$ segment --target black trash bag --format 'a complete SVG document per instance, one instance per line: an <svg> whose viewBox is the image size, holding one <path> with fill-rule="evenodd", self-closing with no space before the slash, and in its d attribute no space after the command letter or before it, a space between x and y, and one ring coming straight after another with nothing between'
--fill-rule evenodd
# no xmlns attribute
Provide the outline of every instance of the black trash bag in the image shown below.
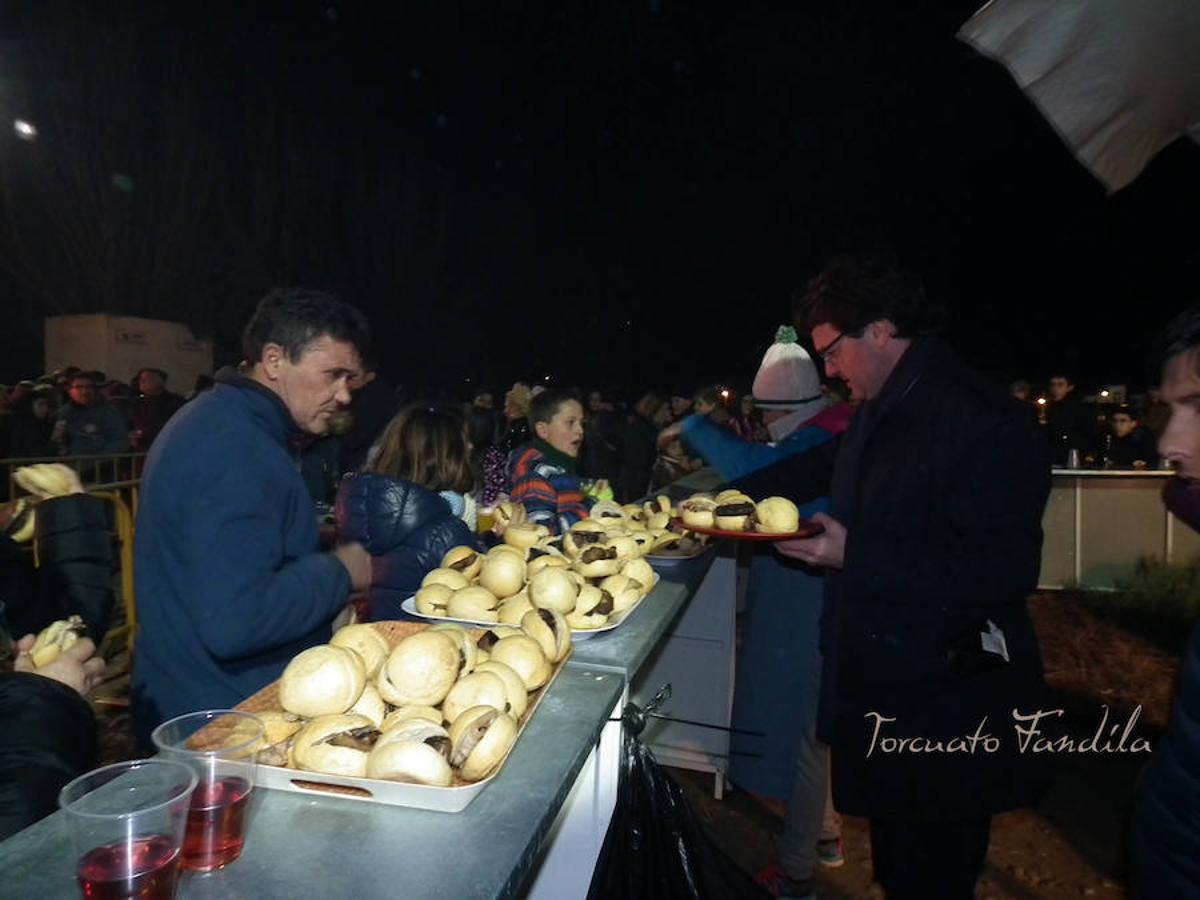
<svg viewBox="0 0 1200 900"><path fill-rule="evenodd" d="M683 789L659 766L650 750L642 744L633 728L624 728L622 760L616 807L602 846L588 894L589 900L658 900L678 898L693 900L723 900L727 898L770 900L770 895L721 851L705 833L686 800Z"/></svg>

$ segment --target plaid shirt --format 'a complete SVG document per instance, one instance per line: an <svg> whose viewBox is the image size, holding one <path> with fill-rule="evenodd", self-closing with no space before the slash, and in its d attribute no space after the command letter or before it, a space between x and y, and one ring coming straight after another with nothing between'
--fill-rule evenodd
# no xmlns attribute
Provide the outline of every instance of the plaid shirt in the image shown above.
<svg viewBox="0 0 1200 900"><path fill-rule="evenodd" d="M518 448L510 459L509 467L511 484L510 499L523 505L531 522L545 525L555 534L564 533L574 524L587 516L588 510L577 475L550 461L534 446Z"/></svg>

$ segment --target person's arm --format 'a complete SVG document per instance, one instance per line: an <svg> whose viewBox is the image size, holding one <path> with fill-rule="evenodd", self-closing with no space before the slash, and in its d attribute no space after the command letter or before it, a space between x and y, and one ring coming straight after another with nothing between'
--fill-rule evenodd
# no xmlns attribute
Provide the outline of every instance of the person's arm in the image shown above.
<svg viewBox="0 0 1200 900"><path fill-rule="evenodd" d="M42 500L38 508L38 544L41 572L63 615L78 614L84 619L91 637L98 643L107 631L114 601L113 581L114 541L103 501L82 493Z"/></svg>
<svg viewBox="0 0 1200 900"><path fill-rule="evenodd" d="M510 500L523 506L526 513L526 521L544 525L554 533L558 533L558 495L549 480L530 472L515 482L510 495Z"/></svg>
<svg viewBox="0 0 1200 900"><path fill-rule="evenodd" d="M683 419L680 434L684 443L720 472L726 480L733 481L774 464L785 458L820 445L829 439L830 433L821 427L803 427L775 446L745 441L728 428L715 425L704 416L693 415Z"/></svg>
<svg viewBox="0 0 1200 900"><path fill-rule="evenodd" d="M313 552L289 559L283 551L286 525L277 496L282 489L277 476L266 470L258 472L242 463L233 474L224 473L208 484L178 516L179 542L172 547L180 554L179 569L191 579L192 619L203 644L214 657L228 661L257 655L297 640L328 621L345 605L352 586L349 570L333 553L317 552L315 518Z"/></svg>
<svg viewBox="0 0 1200 900"><path fill-rule="evenodd" d="M805 451L787 456L766 467L758 469L730 482L728 486L741 490L751 497L760 498L771 496L783 496L800 506L829 494L835 460L842 439L839 435Z"/></svg>
<svg viewBox="0 0 1200 900"><path fill-rule="evenodd" d="M97 747L94 713L81 695L103 676L104 661L92 656L95 648L90 640L83 639L35 674L27 652L34 641L31 634L18 643L17 671L0 674L0 841L55 811L58 791L70 780L94 766Z"/></svg>

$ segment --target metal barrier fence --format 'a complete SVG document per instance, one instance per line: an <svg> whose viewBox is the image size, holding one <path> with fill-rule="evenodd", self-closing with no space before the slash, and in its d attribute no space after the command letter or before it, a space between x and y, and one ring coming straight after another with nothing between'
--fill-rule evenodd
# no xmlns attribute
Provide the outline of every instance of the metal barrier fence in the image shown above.
<svg viewBox="0 0 1200 900"><path fill-rule="evenodd" d="M141 475L145 458L145 453L128 453L105 456L70 456L43 458L14 458L0 459L0 474L9 499L23 494L12 476L15 470L24 466L46 463L59 463L67 465L79 472L86 493L110 504L113 510L113 527L118 546L120 601L125 621L105 634L105 642L124 641L128 650L132 651L137 622L134 592L133 565L134 522L136 517ZM36 565L38 561L38 542L36 538L30 543Z"/></svg>

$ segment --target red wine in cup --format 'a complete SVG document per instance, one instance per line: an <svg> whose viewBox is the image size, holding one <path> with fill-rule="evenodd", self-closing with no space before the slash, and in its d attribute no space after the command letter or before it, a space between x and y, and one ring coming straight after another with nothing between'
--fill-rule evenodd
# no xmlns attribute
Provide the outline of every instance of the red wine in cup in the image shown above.
<svg viewBox="0 0 1200 900"><path fill-rule="evenodd" d="M179 854L171 839L165 836L155 835L103 845L91 850L80 859L77 869L77 879L83 895L87 900L170 900L174 895L179 869Z"/></svg>
<svg viewBox="0 0 1200 900"><path fill-rule="evenodd" d="M251 786L245 778L227 777L197 786L192 796L183 845L181 863L185 869L208 871L222 867L237 859L242 850L244 842L244 822Z"/></svg>

